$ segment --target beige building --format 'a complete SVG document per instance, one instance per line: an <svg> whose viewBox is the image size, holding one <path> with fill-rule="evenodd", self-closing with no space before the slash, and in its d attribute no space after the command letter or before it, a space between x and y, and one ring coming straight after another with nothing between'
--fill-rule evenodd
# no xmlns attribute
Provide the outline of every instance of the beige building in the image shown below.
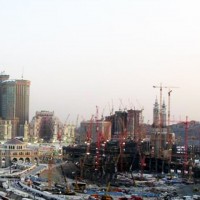
<svg viewBox="0 0 200 200"><path fill-rule="evenodd" d="M11 139L12 133L12 125L11 120L0 120L0 141L4 141L8 139Z"/></svg>
<svg viewBox="0 0 200 200"><path fill-rule="evenodd" d="M76 128L75 125L71 124L65 124L63 128L63 133L62 142L68 145L73 145L75 143L75 139L76 137L75 132Z"/></svg>
<svg viewBox="0 0 200 200"><path fill-rule="evenodd" d="M38 151L27 147L27 143L20 141L22 140L15 139L11 139L1 145L0 150L0 167L6 167L10 165L10 163L17 162L29 162L33 163L37 161L38 159Z"/></svg>

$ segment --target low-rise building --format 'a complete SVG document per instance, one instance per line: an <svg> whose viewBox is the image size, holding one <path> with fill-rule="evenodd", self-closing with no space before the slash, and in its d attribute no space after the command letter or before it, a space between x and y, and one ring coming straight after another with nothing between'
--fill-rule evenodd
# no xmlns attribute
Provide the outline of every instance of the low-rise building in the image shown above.
<svg viewBox="0 0 200 200"><path fill-rule="evenodd" d="M10 166L10 164L15 162L19 162L24 163L22 162L32 163L36 162L38 159L38 151L27 146L27 143L23 142L22 141L15 138L9 140L0 146L0 167L6 167Z"/></svg>

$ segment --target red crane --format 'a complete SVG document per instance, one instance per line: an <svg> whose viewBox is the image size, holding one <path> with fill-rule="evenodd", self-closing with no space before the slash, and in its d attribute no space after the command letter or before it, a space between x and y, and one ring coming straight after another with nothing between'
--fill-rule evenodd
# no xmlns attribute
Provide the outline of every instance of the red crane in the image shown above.
<svg viewBox="0 0 200 200"><path fill-rule="evenodd" d="M99 128L98 117L98 106L96 106L96 114L95 118L96 126L96 137L97 135L96 149L95 164L95 170L98 170L99 166L99 162L100 150L101 140Z"/></svg>
<svg viewBox="0 0 200 200"><path fill-rule="evenodd" d="M89 150L90 152L90 146L92 138L91 137L92 130L93 118L93 114L90 120L89 126L87 128L86 143L87 144L86 155L89 155L90 154Z"/></svg>
<svg viewBox="0 0 200 200"><path fill-rule="evenodd" d="M139 138L139 140L137 142L137 147L139 155L140 165L140 169L141 173L140 174L140 178L143 179L143 175L144 167L146 166L145 159L146 158L145 153L143 147L143 139L142 134L141 130L142 132L141 128L138 134Z"/></svg>
<svg viewBox="0 0 200 200"><path fill-rule="evenodd" d="M90 120L88 127L87 125L86 140L85 142L86 146L86 153L83 159L80 159L80 170L81 168L80 172L80 176L82 180L83 176L83 171L86 160L86 159L90 154L90 147L92 139L91 132L92 134L92 132L93 116L93 114Z"/></svg>
<svg viewBox="0 0 200 200"><path fill-rule="evenodd" d="M122 118L119 118L119 123L120 123L122 128L121 132L118 137L119 143L120 152L119 156L120 160L120 170L123 171L123 159L124 155L122 154L124 154L124 150L125 142L127 138L127 130L125 126L124 121Z"/></svg>

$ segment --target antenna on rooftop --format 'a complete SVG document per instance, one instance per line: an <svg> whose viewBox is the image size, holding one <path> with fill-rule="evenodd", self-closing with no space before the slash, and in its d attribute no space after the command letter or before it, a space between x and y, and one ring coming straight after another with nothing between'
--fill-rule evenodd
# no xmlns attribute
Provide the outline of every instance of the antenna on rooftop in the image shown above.
<svg viewBox="0 0 200 200"><path fill-rule="evenodd" d="M21 78L23 81L24 70L24 66L22 69L22 74Z"/></svg>

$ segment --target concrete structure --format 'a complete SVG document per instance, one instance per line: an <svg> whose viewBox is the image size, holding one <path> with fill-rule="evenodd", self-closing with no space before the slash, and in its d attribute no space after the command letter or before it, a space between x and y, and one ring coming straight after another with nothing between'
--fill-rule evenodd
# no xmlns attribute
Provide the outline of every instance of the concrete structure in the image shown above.
<svg viewBox="0 0 200 200"><path fill-rule="evenodd" d="M127 130L127 112L123 111L116 111L114 115L108 116L106 117L106 121L110 122L112 126L111 127L111 133L113 138L116 137L116 138L120 136L119 135L123 132Z"/></svg>
<svg viewBox="0 0 200 200"><path fill-rule="evenodd" d="M85 143L87 139L87 135L90 134L91 136L91 142L97 142L98 136L98 134L99 132L99 137L101 140L102 141L107 141L111 139L111 122L98 120L97 122L95 121L85 121L81 122L80 127L80 141L79 139L80 144L84 144ZM97 128L98 126L98 132L97 134Z"/></svg>
<svg viewBox="0 0 200 200"><path fill-rule="evenodd" d="M141 133L142 117L142 110L131 110L133 109L126 111L116 111L114 115L108 116L106 117L106 121L107 121L111 122L112 126L111 132L112 134L112 138L118 138L120 134L125 133L126 133L125 135L130 138L135 140L136 142L141 137Z"/></svg>
<svg viewBox="0 0 200 200"><path fill-rule="evenodd" d="M12 136L13 138L18 135L19 136L23 136L24 134L24 125L26 121L29 122L29 106L30 86L30 81L26 80L8 80L9 76L7 75L0 75L0 112L1 116L0 117L5 120L11 120L13 128L12 131Z"/></svg>
<svg viewBox="0 0 200 200"><path fill-rule="evenodd" d="M142 126L141 128L142 122L142 110L132 110L132 109L127 111L127 136L130 138L134 139L134 141L137 141L143 138L144 137L142 133Z"/></svg>
<svg viewBox="0 0 200 200"><path fill-rule="evenodd" d="M7 167L13 162L35 162L38 158L38 151L34 149L31 149L27 147L27 143L25 143L17 139L10 139L5 143L1 145L0 150L0 167Z"/></svg>
<svg viewBox="0 0 200 200"><path fill-rule="evenodd" d="M29 129L29 133L28 140L31 142L36 142L34 143L40 142L44 143L49 142L60 142L62 138L63 132L63 125L57 117L55 117L54 112L44 111L39 111L41 112L36 112L36 115L35 115L30 123Z"/></svg>

